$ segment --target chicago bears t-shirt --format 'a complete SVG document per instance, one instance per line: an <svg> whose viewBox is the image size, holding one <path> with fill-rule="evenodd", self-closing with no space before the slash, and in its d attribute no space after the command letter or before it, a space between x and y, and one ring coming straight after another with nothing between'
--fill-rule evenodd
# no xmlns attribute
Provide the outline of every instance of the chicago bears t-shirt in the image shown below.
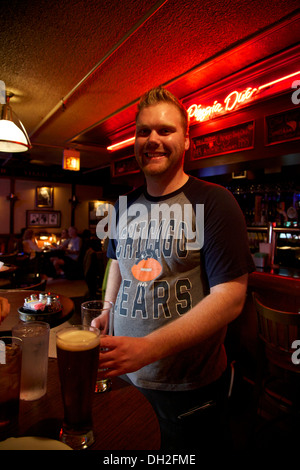
<svg viewBox="0 0 300 470"><path fill-rule="evenodd" d="M111 228L107 257L118 260L122 280L115 305L114 324L114 335L141 337L185 314L208 294L212 286L230 281L254 269L253 261L249 250L247 233L244 218L239 206L232 194L223 187L190 177L186 184L175 192L158 198L150 196L144 187L132 191L129 195L120 197L115 207L114 223ZM219 378L226 368L226 355L223 344L227 328L223 328L208 339L191 348L148 365L133 373L128 374L131 381L138 387L162 390L185 390L194 389L208 384Z"/></svg>

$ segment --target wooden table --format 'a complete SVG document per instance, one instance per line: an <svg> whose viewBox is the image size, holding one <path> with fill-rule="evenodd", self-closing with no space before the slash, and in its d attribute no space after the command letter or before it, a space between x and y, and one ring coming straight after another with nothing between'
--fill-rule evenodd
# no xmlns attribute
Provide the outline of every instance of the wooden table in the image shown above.
<svg viewBox="0 0 300 470"><path fill-rule="evenodd" d="M3 265L1 269L0 270L0 289L6 289L9 287L11 287L12 283L11 277L16 271L18 269L17 266L13 265Z"/></svg>
<svg viewBox="0 0 300 470"><path fill-rule="evenodd" d="M146 398L132 385L119 378L113 378L111 391L94 395L93 412L95 442L89 450L158 450L160 445L160 436L159 425L155 413ZM19 436L39 436L58 440L59 432L63 417L63 410L57 364L57 359L50 358L49 362L47 394L40 399L32 402L20 401L19 427L18 432Z"/></svg>
<svg viewBox="0 0 300 470"><path fill-rule="evenodd" d="M10 313L6 318L0 325L0 334L6 333L10 333L13 326L17 324L19 320L19 316L18 309L24 304L24 299L32 294L36 293L38 295L40 292L29 290L0 290L0 296L7 298L11 306ZM56 316L52 322L50 322L50 327L57 326L66 321L71 317L74 312L74 302L69 298L65 296L59 294L60 299L62 306L62 310L60 314Z"/></svg>
<svg viewBox="0 0 300 470"><path fill-rule="evenodd" d="M3 265L1 269L0 267L0 277L4 277L13 273L17 270L17 266L13 265Z"/></svg>

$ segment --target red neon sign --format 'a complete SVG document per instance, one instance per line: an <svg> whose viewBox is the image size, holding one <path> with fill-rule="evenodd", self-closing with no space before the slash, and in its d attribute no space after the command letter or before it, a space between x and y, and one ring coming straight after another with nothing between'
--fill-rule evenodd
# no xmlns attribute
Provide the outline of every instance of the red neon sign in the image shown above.
<svg viewBox="0 0 300 470"><path fill-rule="evenodd" d="M211 106L202 107L202 105L192 104L187 110L191 123L196 122L203 122L201 121L212 119L220 115L237 109L239 105L249 102L264 89L268 88L278 83L300 74L300 70L293 73L259 86L258 88L248 87L241 91L234 90L227 95L222 104L216 99ZM133 137L107 147L107 150L114 151L128 146L134 143L135 138Z"/></svg>
<svg viewBox="0 0 300 470"><path fill-rule="evenodd" d="M294 76L300 74L300 70L296 72L291 74L280 78L271 82L262 85L257 88L248 87L241 91L234 90L228 94L222 103L216 100L214 102L211 106L204 107L200 104L192 104L187 110L191 122L201 122L205 120L213 119L217 116L236 109L241 105L252 100L255 95L259 94L262 90L271 86Z"/></svg>
<svg viewBox="0 0 300 470"><path fill-rule="evenodd" d="M253 96L257 93L258 89L249 87L241 92L233 91L227 95L222 104L216 100L214 102L212 106L202 107L202 105L193 104L189 107L187 111L190 119L193 118L196 122L201 122L207 119L211 119L217 115L226 112L234 110L238 105L247 101L251 100Z"/></svg>
<svg viewBox="0 0 300 470"><path fill-rule="evenodd" d="M128 139L127 139L123 141L117 143L113 145L107 147L107 150L114 151L114 150L118 150L122 148L126 147L134 143L135 139L135 137L133 137Z"/></svg>

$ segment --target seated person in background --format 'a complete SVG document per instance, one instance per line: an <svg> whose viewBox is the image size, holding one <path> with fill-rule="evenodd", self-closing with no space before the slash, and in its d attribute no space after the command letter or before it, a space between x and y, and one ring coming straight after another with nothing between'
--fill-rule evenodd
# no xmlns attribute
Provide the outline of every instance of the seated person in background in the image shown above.
<svg viewBox="0 0 300 470"><path fill-rule="evenodd" d="M0 297L0 324L6 317L9 314L10 310L10 305L7 299L3 297Z"/></svg>
<svg viewBox="0 0 300 470"><path fill-rule="evenodd" d="M40 252L43 250L42 249L38 247L37 243L35 241L34 235L34 231L30 229L29 229L24 232L22 244L23 250L23 252L29 254L30 258L34 258L36 256L36 252Z"/></svg>
<svg viewBox="0 0 300 470"><path fill-rule="evenodd" d="M61 232L61 234L59 240L58 239L57 243L52 243L52 249L63 250L61 249L67 248L70 238L68 234L68 230L67 229L63 229Z"/></svg>
<svg viewBox="0 0 300 470"><path fill-rule="evenodd" d="M62 276L66 275L66 276L74 270L77 271L77 263L81 247L81 240L77 233L77 229L74 227L70 227L68 231L69 237L70 237L68 241L67 247L63 248L64 252L64 256L61 258L55 257L51 259L56 272L56 276Z"/></svg>
<svg viewBox="0 0 300 470"><path fill-rule="evenodd" d="M44 250L44 264L43 268L46 275L51 278L56 275L56 271L54 268L54 261L58 258L63 258L65 255L65 251L67 248L70 238L68 233L68 229L62 229L61 233L56 242L52 242L50 247Z"/></svg>

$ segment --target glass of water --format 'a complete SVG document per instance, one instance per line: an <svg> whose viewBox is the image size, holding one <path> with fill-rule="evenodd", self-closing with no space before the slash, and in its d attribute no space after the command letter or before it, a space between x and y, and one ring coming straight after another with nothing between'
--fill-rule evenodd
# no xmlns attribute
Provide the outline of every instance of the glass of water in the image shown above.
<svg viewBox="0 0 300 470"><path fill-rule="evenodd" d="M27 401L32 401L40 398L46 394L47 388L48 361L49 337L50 327L48 323L42 322L19 322L12 330L14 335L22 340L22 363L21 380L20 399Z"/></svg>

